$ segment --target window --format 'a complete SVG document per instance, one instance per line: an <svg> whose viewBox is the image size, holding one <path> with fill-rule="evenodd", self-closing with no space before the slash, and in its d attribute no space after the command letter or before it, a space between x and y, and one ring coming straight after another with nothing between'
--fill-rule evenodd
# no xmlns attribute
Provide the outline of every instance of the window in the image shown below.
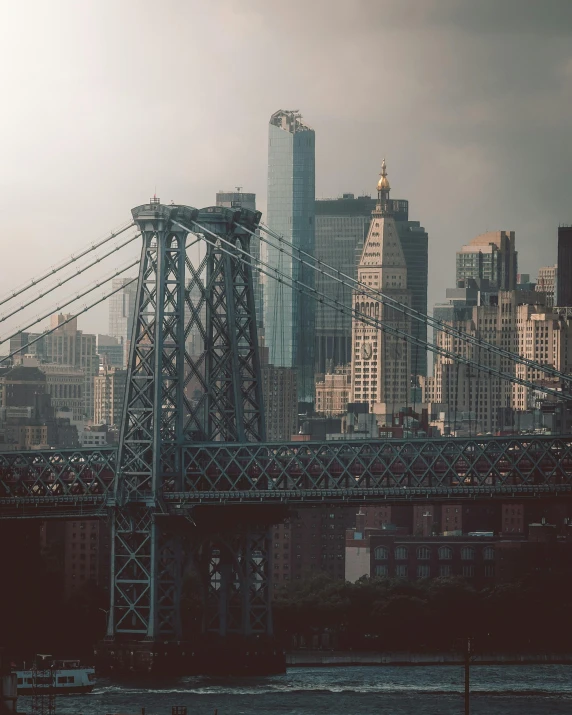
<svg viewBox="0 0 572 715"><path fill-rule="evenodd" d="M400 546L395 549L395 559L398 560L404 560L408 558L408 550L405 546Z"/></svg>
<svg viewBox="0 0 572 715"><path fill-rule="evenodd" d="M494 577L495 575L495 565L493 564L486 564L485 567L485 576L488 577Z"/></svg>
<svg viewBox="0 0 572 715"><path fill-rule="evenodd" d="M483 560L487 561L491 561L495 559L495 554L494 547L489 546L483 549Z"/></svg>
<svg viewBox="0 0 572 715"><path fill-rule="evenodd" d="M452 575L452 566L449 564L441 564L439 570L439 574L441 578L445 578L453 576Z"/></svg>
<svg viewBox="0 0 572 715"><path fill-rule="evenodd" d="M422 564L417 566L417 578L429 578L430 574L430 566L427 564Z"/></svg>
<svg viewBox="0 0 572 715"><path fill-rule="evenodd" d="M475 549L471 547L463 547L461 551L461 556L462 560L474 560L475 556Z"/></svg>
<svg viewBox="0 0 572 715"><path fill-rule="evenodd" d="M406 578L408 574L408 569L407 565L403 564L399 564L401 565L396 565L395 572L396 577L402 578Z"/></svg>
<svg viewBox="0 0 572 715"><path fill-rule="evenodd" d="M417 550L417 556L418 560L429 560L431 556L431 550L429 547L423 546L424 547L419 547Z"/></svg>
<svg viewBox="0 0 572 715"><path fill-rule="evenodd" d="M385 547L381 547L381 546L376 548L374 552L374 556L376 560L387 560L389 557L389 550Z"/></svg>
<svg viewBox="0 0 572 715"><path fill-rule="evenodd" d="M383 577L388 576L388 567L387 563L382 565L379 564L375 566L375 575L378 576Z"/></svg>
<svg viewBox="0 0 572 715"><path fill-rule="evenodd" d="M440 547L438 552L440 561L441 560L451 560L453 556L453 549L447 546L443 546L441 547Z"/></svg>
<svg viewBox="0 0 572 715"><path fill-rule="evenodd" d="M465 577L474 577L474 566L472 565L463 565L462 570L462 575Z"/></svg>

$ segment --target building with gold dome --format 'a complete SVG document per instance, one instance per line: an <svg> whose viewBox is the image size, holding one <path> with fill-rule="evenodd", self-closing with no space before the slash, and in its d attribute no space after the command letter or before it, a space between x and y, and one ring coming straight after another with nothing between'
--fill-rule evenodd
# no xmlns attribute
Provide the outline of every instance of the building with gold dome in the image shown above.
<svg viewBox="0 0 572 715"><path fill-rule="evenodd" d="M352 277L357 277L357 269L378 199L377 195L345 193L341 197L317 199L315 203L315 258ZM352 287L350 283L340 283L330 276L318 273L315 278L316 290L343 305L348 311L342 315L326 302L316 305L315 334L315 371L318 376L334 371L336 367L351 362L352 323L350 310L352 305ZM389 201L400 238L407 267L407 287L411 291L412 307L419 312L427 314L428 274L428 234L419 221L409 220L409 202L404 199L398 199L391 197ZM412 346L411 363L412 376L427 375L427 351L421 346ZM412 325L413 334L424 344L427 339L427 325L415 320ZM390 186L386 167L384 185Z"/></svg>
<svg viewBox="0 0 572 715"><path fill-rule="evenodd" d="M411 345L403 338L391 335L367 321L367 317L374 318L407 334L411 334L411 319L400 312L387 306L375 293L380 292L410 307L412 300L407 281L407 266L390 198L390 188L386 164L384 159L377 189L377 200L358 266L358 278L369 290L355 290L353 296L351 379L350 402L367 403L371 412L377 414L379 424L392 425L393 416L409 404L411 377Z"/></svg>

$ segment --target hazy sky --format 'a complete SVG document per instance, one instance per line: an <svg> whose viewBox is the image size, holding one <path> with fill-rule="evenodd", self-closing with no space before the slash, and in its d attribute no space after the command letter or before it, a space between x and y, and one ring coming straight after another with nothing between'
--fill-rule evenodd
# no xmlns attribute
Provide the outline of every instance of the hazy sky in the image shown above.
<svg viewBox="0 0 572 715"><path fill-rule="evenodd" d="M316 132L318 198L374 190L381 158L386 156L393 197L410 199L410 218L422 221L430 236L430 304L444 297L444 286L453 285L455 249L485 230L516 230L520 271L536 275L537 267L555 262L558 223L572 223L572 0L557 0L253 0L30 0L3 4L0 37L2 112L0 116L0 190L2 248L0 296L128 220L131 207L146 202L156 189L162 200L201 206L213 204L216 191L240 185L258 196L259 208L265 209L268 118L278 108L299 109ZM107 331L107 312L103 308L80 324L86 331ZM93 279L128 261L131 254L117 255ZM0 324L0 335L23 322ZM54 298L41 302L46 310L56 303Z"/></svg>

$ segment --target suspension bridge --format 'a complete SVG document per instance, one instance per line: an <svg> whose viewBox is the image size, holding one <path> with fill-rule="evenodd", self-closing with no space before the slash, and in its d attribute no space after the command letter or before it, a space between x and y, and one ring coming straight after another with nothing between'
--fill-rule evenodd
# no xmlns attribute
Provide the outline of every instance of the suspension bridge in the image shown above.
<svg viewBox="0 0 572 715"><path fill-rule="evenodd" d="M232 642L232 658L255 669L280 669L282 660L272 641L269 527L284 518L290 508L302 505L458 500L556 499L572 493L572 436L534 436L270 443L266 439L252 269L399 339L416 344L489 375L568 401L571 376L476 338L414 310L300 251L260 222L260 213L242 209L165 205L156 199L132 210L132 223L1 300L0 306L45 282L47 287L24 307L51 293L50 279L71 267L75 277L101 261L90 254L132 227L139 232L105 253L105 258L139 238L142 256L34 321L31 325L138 265L137 295L119 447L0 452L0 519L106 517L112 524L112 585L107 637L99 652L118 670L148 671L193 658L208 661L205 651L181 642L180 602L184 562L191 557L205 589L205 632L211 639L211 665ZM495 358L478 362L419 339L368 312L359 301L351 308L250 254L252 236L278 248L313 273L320 272L373 299L382 301L411 320L422 320ZM515 362L559 382L561 390L525 379L505 368ZM185 347L191 330L200 336L204 350L192 356ZM70 321L112 295L110 291L66 319ZM199 242L205 249L203 259L191 261L190 248ZM12 358L41 338L36 337L6 356ZM76 260L88 256L88 263L76 269ZM22 305L1 318L16 316ZM71 279L63 273L56 286Z"/></svg>

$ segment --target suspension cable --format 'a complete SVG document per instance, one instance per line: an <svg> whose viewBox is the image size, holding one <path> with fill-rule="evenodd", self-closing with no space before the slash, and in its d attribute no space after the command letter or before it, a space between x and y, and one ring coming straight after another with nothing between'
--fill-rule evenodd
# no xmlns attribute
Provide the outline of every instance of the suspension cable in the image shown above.
<svg viewBox="0 0 572 715"><path fill-rule="evenodd" d="M60 304L51 309L41 317L37 317L30 323L24 327L19 329L8 337L0 338L0 345L12 339L21 333L25 331L76 301L84 297L100 287L114 278L122 274L139 264L139 259L122 268L118 269L111 274L93 284L90 288L78 293L70 298L66 299Z"/></svg>
<svg viewBox="0 0 572 715"><path fill-rule="evenodd" d="M136 277L127 281L120 286L106 293L97 300L86 306L79 311L69 316L56 326L41 333L24 345L5 356L0 358L0 365L24 350L58 329L82 315L90 310L127 286L137 281L139 277ZM200 238L197 238L184 246L187 249L199 242ZM139 264L139 260L134 264L135 265ZM96 288L92 288L89 292ZM108 280L114 276L111 276Z"/></svg>
<svg viewBox="0 0 572 715"><path fill-rule="evenodd" d="M391 335L403 338L409 343L427 348L435 353L451 359L456 362L461 362L489 375L541 392L559 399L572 400L572 395L557 391L501 371L496 368L484 366L470 359L451 352L434 344L426 343L412 335L359 311L353 307L349 309L342 305L336 300L297 280L293 279L260 259L252 257L248 252L236 246L218 234L197 223L192 223L201 231L212 235L215 241L210 240L203 234L204 239L212 246L232 257L252 262L253 259L259 265L268 268L269 272L261 269L262 273L280 282L287 281L289 286L300 291L321 302L326 301L343 314L349 313L349 315L358 319ZM231 250L226 250L215 242L225 243ZM175 224L186 230L190 228L174 220ZM246 258L241 258L237 253L243 254Z"/></svg>
<svg viewBox="0 0 572 715"><path fill-rule="evenodd" d="M261 230L288 247L290 251L279 248L267 239L260 236L260 240L273 247L286 253L305 265L322 274L342 283L349 281L357 287L361 293L369 295L416 320L424 323L464 341L473 344L486 351L524 365L529 368L540 371L566 381L572 381L572 376L561 372L552 367L535 362L518 354L492 344L478 337L473 336L448 324L441 320L420 312L373 288L314 257L304 250L294 246L263 224L260 225ZM304 255L309 258L310 262L304 261L299 255L295 256L293 251ZM242 225L238 224L243 230L253 234L248 228ZM338 275L332 275L324 271L331 271Z"/></svg>
<svg viewBox="0 0 572 715"><path fill-rule="evenodd" d="M78 267L75 273L72 273L58 281L57 283L46 289L35 297L22 304L10 312L0 317L0 323L4 322L8 319L31 305L47 295L54 290L62 286L115 253L129 244L141 236L139 232L123 243L116 246L101 256L96 257L92 262L82 267Z"/></svg>
<svg viewBox="0 0 572 715"><path fill-rule="evenodd" d="M26 285L12 292L7 296L0 300L0 306L18 296L52 276L83 257L93 251L135 226L135 222L130 222L129 224L112 233L101 241L93 244L88 248L84 250L80 253L72 256L61 264L52 268L40 277L33 279Z"/></svg>

